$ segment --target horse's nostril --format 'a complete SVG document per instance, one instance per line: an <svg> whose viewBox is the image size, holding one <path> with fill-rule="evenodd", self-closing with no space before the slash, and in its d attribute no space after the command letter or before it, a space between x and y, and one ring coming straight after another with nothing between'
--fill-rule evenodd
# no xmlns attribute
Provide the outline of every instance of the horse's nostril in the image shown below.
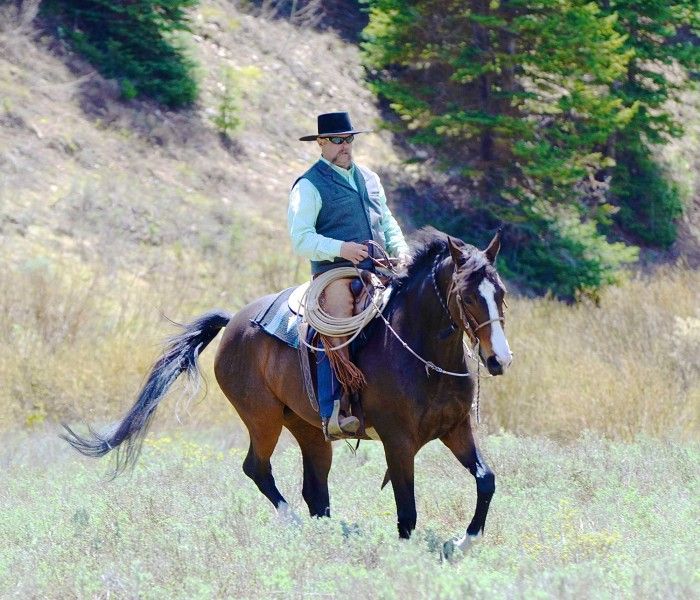
<svg viewBox="0 0 700 600"><path fill-rule="evenodd" d="M503 367L494 354L487 359L486 364L488 369L491 374L503 374Z"/></svg>

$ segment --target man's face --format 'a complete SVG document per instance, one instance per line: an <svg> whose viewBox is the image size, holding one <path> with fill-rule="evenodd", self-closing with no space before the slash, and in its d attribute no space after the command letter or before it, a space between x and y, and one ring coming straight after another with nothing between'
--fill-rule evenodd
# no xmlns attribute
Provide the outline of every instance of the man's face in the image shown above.
<svg viewBox="0 0 700 600"><path fill-rule="evenodd" d="M340 144L335 144L326 138L318 138L318 142L321 147L322 156L331 163L337 166L346 169L350 169L352 162L352 143L345 141ZM349 135L342 135L340 136L333 136L335 140L336 138L351 139L355 136Z"/></svg>

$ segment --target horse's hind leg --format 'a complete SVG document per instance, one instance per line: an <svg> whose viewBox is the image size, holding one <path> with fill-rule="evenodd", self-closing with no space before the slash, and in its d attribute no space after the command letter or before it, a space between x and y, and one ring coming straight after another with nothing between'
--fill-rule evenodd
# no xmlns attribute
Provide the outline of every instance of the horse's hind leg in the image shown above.
<svg viewBox="0 0 700 600"><path fill-rule="evenodd" d="M310 515L314 517L330 516L330 503L328 485L328 475L332 461L332 445L325 441L322 431L303 420L291 411L287 410L284 417L284 424L294 436L300 447L303 460L303 483L302 494L308 506Z"/></svg>
<svg viewBox="0 0 700 600"><path fill-rule="evenodd" d="M283 406L279 403L275 410L269 410L258 418L251 418L246 415L241 414L250 436L250 445L248 453L243 463L243 470L246 475L251 478L261 492L270 500L277 510L280 517L286 520L297 520L286 501L277 488L272 472L270 459L279 438L283 424Z"/></svg>
<svg viewBox="0 0 700 600"><path fill-rule="evenodd" d="M452 544L464 550L472 541L483 533L486 519L491 499L495 491L495 475L483 458L476 444L469 419L467 419L440 439L453 453L460 463L468 469L476 480L477 498L475 512L471 522L466 531L466 535Z"/></svg>

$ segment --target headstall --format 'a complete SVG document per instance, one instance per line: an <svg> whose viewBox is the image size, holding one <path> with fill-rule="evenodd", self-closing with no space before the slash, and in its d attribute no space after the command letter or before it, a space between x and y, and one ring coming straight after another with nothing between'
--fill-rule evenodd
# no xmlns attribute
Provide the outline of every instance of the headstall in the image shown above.
<svg viewBox="0 0 700 600"><path fill-rule="evenodd" d="M439 262L440 256L436 256L431 273L433 287L443 309L447 315L450 322L450 327L440 335L446 337L458 329L457 325L454 321L448 307L450 300L453 294L456 296L460 319L464 331L471 337L473 341L476 341L476 332L480 329L494 322L505 322L505 317L500 317L489 319L479 324L471 313L464 306L464 302L457 288L457 284L455 279L456 269L453 273L450 288L447 295L447 300L444 299L437 283L436 273ZM477 322L476 326L472 326L470 322Z"/></svg>

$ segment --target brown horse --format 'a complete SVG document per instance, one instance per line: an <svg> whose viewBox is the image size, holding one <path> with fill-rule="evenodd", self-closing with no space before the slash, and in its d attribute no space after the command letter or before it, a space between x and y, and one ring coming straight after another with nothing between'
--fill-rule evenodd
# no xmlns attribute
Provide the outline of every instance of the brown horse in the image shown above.
<svg viewBox="0 0 700 600"><path fill-rule="evenodd" d="M501 243L498 233L484 252L430 228L424 232L405 273L395 283L395 290L384 312L388 321L376 319L370 327L366 343L355 359L368 380L362 398L367 428L383 445L397 508L399 536L407 539L415 527L417 518L414 493L414 456L430 440L440 439L476 479L477 501L474 516L458 546L462 547L482 532L495 484L494 475L479 453L469 420L474 393L473 376L462 376L468 371L462 333L478 344L480 358L492 375L502 374L513 359L503 331L504 287L493 265ZM164 355L156 362L134 406L109 434L80 437L68 428L64 438L83 454L100 457L123 444L117 453L117 473L135 461L152 415L172 383L182 372L198 378L197 355L225 327L215 363L216 379L250 432L250 446L242 468L282 515L291 512L273 477L270 460L283 426L291 432L300 446L303 459L303 495L312 516L330 516L330 505L327 479L332 460L332 445L324 440L319 418L305 394L297 351L271 337L250 321L273 298L269 295L250 304L233 316L221 311L209 312L184 327L184 332L172 339Z"/></svg>

